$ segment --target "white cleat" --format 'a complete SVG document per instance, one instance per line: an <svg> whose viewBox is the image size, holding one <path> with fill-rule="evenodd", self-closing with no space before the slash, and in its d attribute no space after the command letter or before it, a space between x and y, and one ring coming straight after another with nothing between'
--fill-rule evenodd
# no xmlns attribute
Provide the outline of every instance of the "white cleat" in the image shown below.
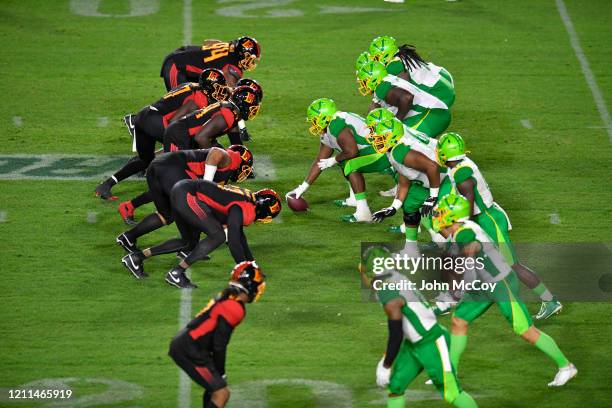
<svg viewBox="0 0 612 408"><path fill-rule="evenodd" d="M425 383L425 385L433 385L433 381L430 379L428 379Z"/></svg>
<svg viewBox="0 0 612 408"><path fill-rule="evenodd" d="M379 194L380 196L387 197L395 197L397 190L397 185L392 188L386 191L380 191Z"/></svg>
<svg viewBox="0 0 612 408"><path fill-rule="evenodd" d="M356 212L356 213L348 215L344 215L340 217L341 221L345 222L354 223L368 223L372 222L372 215L370 212L366 213L361 213L361 214Z"/></svg>
<svg viewBox="0 0 612 408"><path fill-rule="evenodd" d="M560 387L566 384L566 383L577 375L577 368L571 363L566 366L561 368L560 368L552 382L548 383L548 387Z"/></svg>

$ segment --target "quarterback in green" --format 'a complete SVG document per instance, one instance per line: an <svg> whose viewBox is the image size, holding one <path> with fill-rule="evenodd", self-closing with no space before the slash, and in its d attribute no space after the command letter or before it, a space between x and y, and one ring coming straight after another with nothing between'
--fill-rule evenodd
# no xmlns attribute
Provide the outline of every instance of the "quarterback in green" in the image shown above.
<svg viewBox="0 0 612 408"><path fill-rule="evenodd" d="M475 260L474 265L481 265L465 272L463 281L468 283L485 282L494 287L491 291L476 288L468 289L454 311L452 321L450 354L454 369L458 369L459 359L466 347L469 324L485 313L492 305L496 304L501 313L511 326L514 332L548 356L558 366L558 371L553 380L547 384L551 387L563 386L577 374L577 369L566 357L552 338L535 327L525 305L518 296L519 284L516 274L507 262L494 241L480 225L470 220L470 201L462 195L451 193L441 198L435 208L432 220L433 228L458 247L458 256Z"/></svg>
<svg viewBox="0 0 612 408"><path fill-rule="evenodd" d="M470 219L480 226L492 238L507 261L523 283L540 297L542 303L540 309L535 318L539 320L548 318L562 309L562 304L556 300L535 272L531 270L519 261L508 233L512 228L509 218L503 208L496 203L485 179L476 163L467 157L464 139L459 134L451 132L441 136L437 143L436 151L438 163L448 168L447 176L442 185L440 192L440 196L447 194L453 188L470 201Z"/></svg>
<svg viewBox="0 0 612 408"><path fill-rule="evenodd" d="M384 246L372 246L364 252L360 266L361 279L364 284L373 288L387 316L388 334L386 353L378 364L376 371L376 381L378 386L387 388L389 392L387 403L387 408L404 408L406 403L404 395L408 387L423 370L425 371L446 402L458 408L474 408L478 405L469 394L462 390L450 360L449 351L449 336L447 330L437 322L435 315L427 302L417 290L402 290L390 289L389 284L405 284L409 280L394 270L390 270L374 275L372 267L375 258L385 258L391 255Z"/></svg>
<svg viewBox="0 0 612 408"><path fill-rule="evenodd" d="M370 156L376 152L366 140L370 133L364 119L357 114L338 111L333 100L326 98L321 98L312 102L307 109L307 120L310 124L310 133L320 138L320 144L319 151L303 183L286 194L301 197L324 170L338 165L343 169L349 160L359 157ZM382 158L346 175L350 186L350 195L348 199L339 201L338 205L356 207L356 213L344 216L340 219L349 222L371 222L372 216L367 200L364 173L373 173L392 174L390 163L386 158Z"/></svg>
<svg viewBox="0 0 612 408"><path fill-rule="evenodd" d="M455 99L454 85L438 72L433 74L424 66L420 68L418 72L426 72L429 79L422 78L423 84L417 84L396 75L390 74L382 62L372 61L361 65L357 73L357 80L360 92L363 96L374 94L370 110L380 107L384 107L393 111L398 119L408 126L433 138L441 134L449 125L451 121L451 108ZM416 70L413 74L416 79Z"/></svg>

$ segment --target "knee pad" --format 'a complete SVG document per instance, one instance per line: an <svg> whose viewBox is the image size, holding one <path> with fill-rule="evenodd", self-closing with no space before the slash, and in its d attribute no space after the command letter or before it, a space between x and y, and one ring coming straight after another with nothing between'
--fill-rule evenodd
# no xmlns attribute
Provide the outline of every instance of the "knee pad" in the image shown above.
<svg viewBox="0 0 612 408"><path fill-rule="evenodd" d="M415 212L408 213L404 212L403 217L404 223L408 226L418 226L420 222L421 218L420 212L417 211Z"/></svg>

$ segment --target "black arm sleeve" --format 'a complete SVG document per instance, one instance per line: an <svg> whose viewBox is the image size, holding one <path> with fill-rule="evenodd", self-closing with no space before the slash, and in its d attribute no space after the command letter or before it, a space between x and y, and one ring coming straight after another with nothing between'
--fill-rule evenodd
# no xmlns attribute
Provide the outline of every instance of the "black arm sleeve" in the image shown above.
<svg viewBox="0 0 612 408"><path fill-rule="evenodd" d="M242 228L241 244L245 255L246 261L253 261L254 259L252 254L248 245L247 239L243 229Z"/></svg>
<svg viewBox="0 0 612 408"><path fill-rule="evenodd" d="M229 344L233 328L222 316L219 316L213 339L213 360L215 367L221 375L225 375L225 365L227 345Z"/></svg>
<svg viewBox="0 0 612 408"><path fill-rule="evenodd" d="M402 320L388 320L388 326L389 334L387 348L384 361L383 363L386 367L390 367L393 363L399 351L403 336Z"/></svg>
<svg viewBox="0 0 612 408"><path fill-rule="evenodd" d="M228 233L228 245L235 262L239 263L247 260L245 250L242 243L243 229L243 216L241 208L235 205L230 208L227 219Z"/></svg>
<svg viewBox="0 0 612 408"><path fill-rule="evenodd" d="M230 142L233 145L243 145L243 143L242 139L240 135L240 132L237 126L235 126L230 130L229 130L227 134Z"/></svg>

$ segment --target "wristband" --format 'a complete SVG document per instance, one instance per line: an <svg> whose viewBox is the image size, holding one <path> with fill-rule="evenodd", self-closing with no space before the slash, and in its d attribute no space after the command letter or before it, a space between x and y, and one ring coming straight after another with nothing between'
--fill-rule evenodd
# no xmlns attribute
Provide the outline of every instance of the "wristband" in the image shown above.
<svg viewBox="0 0 612 408"><path fill-rule="evenodd" d="M213 181L217 168L217 166L213 165L206 164L205 166L205 170L203 179L209 181Z"/></svg>
<svg viewBox="0 0 612 408"><path fill-rule="evenodd" d="M298 188L302 190L304 192L308 189L310 185L309 184L308 182L304 181L304 182L300 184Z"/></svg>
<svg viewBox="0 0 612 408"><path fill-rule="evenodd" d="M391 203L391 207L392 207L397 210L402 207L403 203L402 201L398 199L394 199L392 205Z"/></svg>
<svg viewBox="0 0 612 408"><path fill-rule="evenodd" d="M430 197L438 197L439 192L439 188L430 188L429 191Z"/></svg>
<svg viewBox="0 0 612 408"><path fill-rule="evenodd" d="M246 126L245 121L241 119L241 120L238 121L238 128L241 130L246 128Z"/></svg>

